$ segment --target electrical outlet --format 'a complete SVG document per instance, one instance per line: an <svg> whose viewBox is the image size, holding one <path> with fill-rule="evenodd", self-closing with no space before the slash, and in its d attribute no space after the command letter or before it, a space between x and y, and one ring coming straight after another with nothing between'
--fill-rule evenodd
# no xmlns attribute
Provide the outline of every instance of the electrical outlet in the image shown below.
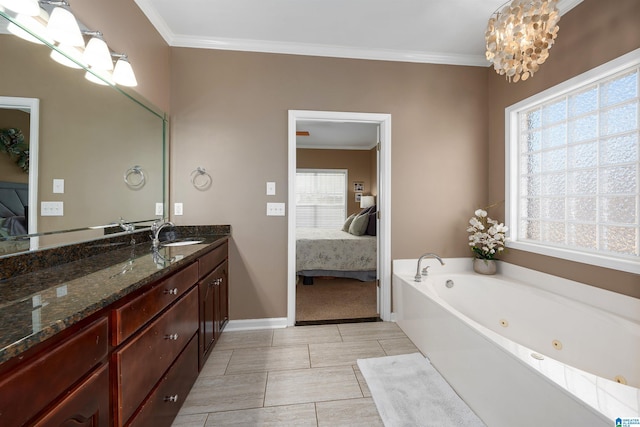
<svg viewBox="0 0 640 427"><path fill-rule="evenodd" d="M285 209L286 211L285 203L267 203L267 216L285 216Z"/></svg>
<svg viewBox="0 0 640 427"><path fill-rule="evenodd" d="M41 216L63 216L63 202L60 201L56 202L47 202L43 201L41 204Z"/></svg>
<svg viewBox="0 0 640 427"><path fill-rule="evenodd" d="M174 203L174 215L178 216L183 215L183 203Z"/></svg>
<svg viewBox="0 0 640 427"><path fill-rule="evenodd" d="M161 216L164 215L164 210L163 203L156 203L155 206L155 215Z"/></svg>

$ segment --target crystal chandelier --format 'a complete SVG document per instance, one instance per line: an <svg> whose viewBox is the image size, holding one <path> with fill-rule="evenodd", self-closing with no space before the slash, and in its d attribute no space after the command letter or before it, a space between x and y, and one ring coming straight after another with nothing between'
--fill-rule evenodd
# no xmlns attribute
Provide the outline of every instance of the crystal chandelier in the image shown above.
<svg viewBox="0 0 640 427"><path fill-rule="evenodd" d="M501 75L505 75L509 82L523 81L534 75L549 56L549 50L552 46L557 36L560 17L557 7L558 0L514 0L509 4L500 8L494 12L489 20L485 34L486 46L486 57L493 65L496 72Z"/></svg>

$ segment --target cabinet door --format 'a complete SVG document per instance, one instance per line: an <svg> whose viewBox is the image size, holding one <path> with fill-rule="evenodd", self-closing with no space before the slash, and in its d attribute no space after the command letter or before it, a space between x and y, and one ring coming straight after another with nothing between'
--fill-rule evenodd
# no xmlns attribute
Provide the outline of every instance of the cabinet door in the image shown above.
<svg viewBox="0 0 640 427"><path fill-rule="evenodd" d="M199 283L200 309L200 368L203 366L212 348L219 336L220 332L220 288L222 283L226 281L226 269L227 261L216 268Z"/></svg>
<svg viewBox="0 0 640 427"><path fill-rule="evenodd" d="M218 340L222 331L228 320L228 261L225 261L221 266L218 296L217 304L218 308L218 312L216 318L216 335L215 340Z"/></svg>
<svg viewBox="0 0 640 427"><path fill-rule="evenodd" d="M35 427L92 427L107 426L110 424L109 417L110 410L109 401L109 377L108 365L105 364L91 375L78 387L73 390L58 404L43 417L35 423Z"/></svg>

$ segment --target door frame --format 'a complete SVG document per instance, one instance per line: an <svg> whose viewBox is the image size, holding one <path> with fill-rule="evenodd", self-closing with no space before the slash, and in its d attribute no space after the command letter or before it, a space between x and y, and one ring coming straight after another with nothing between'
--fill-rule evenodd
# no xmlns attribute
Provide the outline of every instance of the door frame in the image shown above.
<svg viewBox="0 0 640 427"><path fill-rule="evenodd" d="M287 326L295 326L296 302L296 202L295 197L296 157L296 120L340 121L345 122L361 122L374 123L380 125L378 175L378 189L377 202L379 214L377 236L378 234L378 273L379 287L378 298L379 314L382 320L387 321L391 320L391 114L300 110L288 110L288 249L288 269L287 280L288 284L287 313Z"/></svg>

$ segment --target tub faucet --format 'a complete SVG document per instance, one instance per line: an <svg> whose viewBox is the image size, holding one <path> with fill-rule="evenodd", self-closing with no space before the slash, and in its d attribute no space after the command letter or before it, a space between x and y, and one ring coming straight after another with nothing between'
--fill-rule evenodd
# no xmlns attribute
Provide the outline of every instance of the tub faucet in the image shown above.
<svg viewBox="0 0 640 427"><path fill-rule="evenodd" d="M151 227L152 237L151 235L153 248L158 248L160 243L159 238L159 234L162 228L166 227L164 226L169 226L173 227L174 225L172 222L168 221L164 221L164 219L160 220L158 220L153 223Z"/></svg>
<svg viewBox="0 0 640 427"><path fill-rule="evenodd" d="M422 259L430 257L437 259L440 263L441 265L445 265L445 264L441 258L437 255L432 253L426 253L421 256L418 260L417 265L417 269L416 274L414 280L417 282L421 282L421 278L423 274L425 277L428 273L427 271L428 267L423 268L422 273L421 272L421 268L420 268Z"/></svg>

